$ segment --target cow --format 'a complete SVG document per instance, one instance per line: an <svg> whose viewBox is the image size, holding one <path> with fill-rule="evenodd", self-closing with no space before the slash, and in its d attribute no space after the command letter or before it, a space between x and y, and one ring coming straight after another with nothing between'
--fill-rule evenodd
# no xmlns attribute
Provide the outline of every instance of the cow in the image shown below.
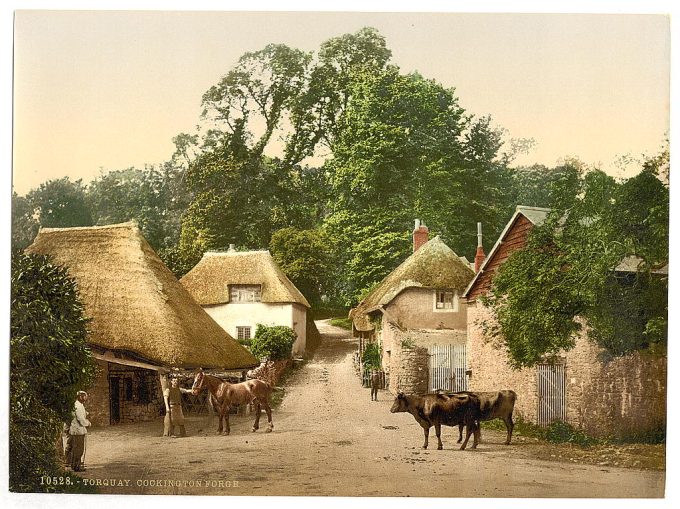
<svg viewBox="0 0 680 509"><path fill-rule="evenodd" d="M471 433L475 433L472 448L476 448L479 442L480 401L478 397L473 394L439 394L405 395L399 391L391 409L391 413L409 412L423 428L425 439L423 449L427 449L430 428L434 425L438 442L438 450L444 449L441 439L441 425L453 426L458 425L463 425L467 427L466 437L460 449L465 450Z"/></svg>
<svg viewBox="0 0 680 509"><path fill-rule="evenodd" d="M506 426L507 434L506 445L510 445L514 424L512 416L516 399L516 393L511 390L504 390L496 392L478 392L464 391L452 393L445 393L451 395L474 395L480 400L480 421L487 421L499 418L503 420ZM459 438L457 443L461 443L463 435L463 423L459 424Z"/></svg>

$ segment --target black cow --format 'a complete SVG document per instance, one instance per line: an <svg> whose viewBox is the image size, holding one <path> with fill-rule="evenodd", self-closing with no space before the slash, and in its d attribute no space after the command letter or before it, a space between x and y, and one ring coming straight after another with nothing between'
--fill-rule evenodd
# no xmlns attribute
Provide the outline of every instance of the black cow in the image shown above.
<svg viewBox="0 0 680 509"><path fill-rule="evenodd" d="M450 395L474 395L480 400L480 421L486 421L498 418L502 419L506 425L507 433L506 445L510 445L514 424L512 416L516 399L516 393L511 390L504 390L495 392L474 392L466 391L451 393L446 393ZM461 443L463 434L463 424L459 424L459 436L458 443Z"/></svg>
<svg viewBox="0 0 680 509"><path fill-rule="evenodd" d="M453 426L458 425L463 425L467 427L466 437L460 449L465 450L471 433L474 433L473 449L477 447L479 440L480 399L473 394L441 394L405 395L399 392L391 409L391 413L402 412L409 412L423 428L425 440L423 448L427 449L430 428L434 425L438 442L438 450L444 449L441 439L441 425Z"/></svg>

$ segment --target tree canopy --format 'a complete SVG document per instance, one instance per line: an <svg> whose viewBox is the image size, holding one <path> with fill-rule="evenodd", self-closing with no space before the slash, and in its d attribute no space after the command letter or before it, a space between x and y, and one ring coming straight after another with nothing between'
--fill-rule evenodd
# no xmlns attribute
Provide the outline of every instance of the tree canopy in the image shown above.
<svg viewBox="0 0 680 509"><path fill-rule="evenodd" d="M553 356L574 346L575 336L586 325L589 330L588 337L614 356L641 349L664 349L667 338L667 276L657 270L668 264L668 188L658 177L668 159L663 158L649 161L637 176L619 182L598 170L587 171L583 166L572 165L562 169L562 178L556 180L550 191L552 210L547 220L530 233L527 247L512 254L495 275L491 292L486 301L492 308L496 320L486 322L487 330L499 345L507 351L514 367L532 366L547 356ZM626 259L633 268L616 269Z"/></svg>

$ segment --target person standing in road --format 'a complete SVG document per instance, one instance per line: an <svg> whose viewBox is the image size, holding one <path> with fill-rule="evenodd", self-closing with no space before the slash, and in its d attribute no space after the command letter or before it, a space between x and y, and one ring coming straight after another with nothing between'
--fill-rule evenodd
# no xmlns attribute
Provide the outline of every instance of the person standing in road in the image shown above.
<svg viewBox="0 0 680 509"><path fill-rule="evenodd" d="M69 429L70 443L67 447L67 460L71 469L75 472L86 470L83 465L85 449L85 440L87 433L87 428L91 424L87 417L87 413L84 404L87 400L88 396L85 391L78 391L74 406L73 417Z"/></svg>

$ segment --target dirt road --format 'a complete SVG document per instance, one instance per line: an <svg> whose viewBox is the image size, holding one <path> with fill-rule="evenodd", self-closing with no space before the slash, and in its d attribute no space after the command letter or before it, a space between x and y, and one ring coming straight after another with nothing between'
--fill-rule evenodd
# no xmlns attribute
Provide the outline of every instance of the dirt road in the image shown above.
<svg viewBox="0 0 680 509"><path fill-rule="evenodd" d="M662 497L664 488L664 472L539 460L532 456L530 443L519 439L510 446L503 445L504 434L485 431L478 450L459 451L455 443L457 430L444 428L444 451L435 450L437 440L431 440L430 450L422 450L422 430L410 415L389 413L393 398L385 391L380 391L378 403L370 401L369 390L362 388L352 369L352 356L357 344L344 330L318 322L324 340L313 358L287 378L285 398L274 412L274 433L250 432L252 416L232 416L231 436L216 436L216 418L190 418L187 426L188 438L162 438L162 421L94 429L89 440L84 477L106 493L221 495L290 495L492 497Z"/></svg>

